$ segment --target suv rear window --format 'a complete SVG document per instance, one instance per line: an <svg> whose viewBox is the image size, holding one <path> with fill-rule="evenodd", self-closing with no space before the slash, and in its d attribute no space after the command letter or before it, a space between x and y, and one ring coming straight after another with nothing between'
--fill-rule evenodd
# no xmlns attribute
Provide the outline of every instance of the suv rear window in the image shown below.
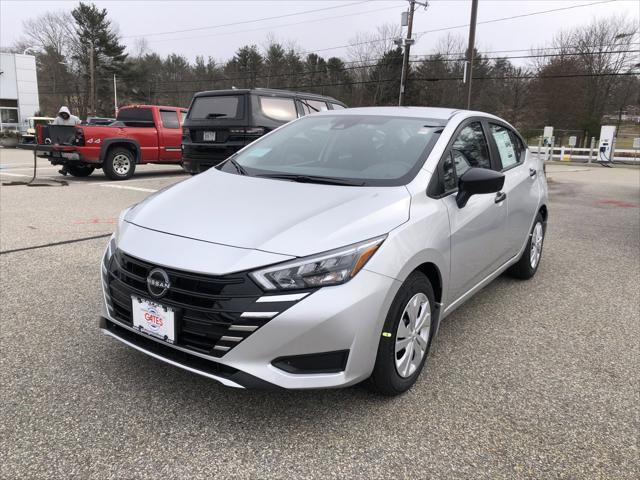
<svg viewBox="0 0 640 480"><path fill-rule="evenodd" d="M269 97L259 96L260 108L264 115L275 120L284 121L290 121L298 117L294 99L293 98L277 97Z"/></svg>
<svg viewBox="0 0 640 480"><path fill-rule="evenodd" d="M188 116L191 119L238 119L242 117L243 97L236 95L225 95L221 96L210 96L196 97L190 109Z"/></svg>

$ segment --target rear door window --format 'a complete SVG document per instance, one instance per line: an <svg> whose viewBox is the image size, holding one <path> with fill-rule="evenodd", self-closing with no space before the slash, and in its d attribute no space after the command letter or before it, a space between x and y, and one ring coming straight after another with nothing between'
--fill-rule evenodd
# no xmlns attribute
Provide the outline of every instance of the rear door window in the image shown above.
<svg viewBox="0 0 640 480"><path fill-rule="evenodd" d="M266 116L275 120L282 121L290 121L298 117L294 99L292 98L258 96L261 111Z"/></svg>
<svg viewBox="0 0 640 480"><path fill-rule="evenodd" d="M242 118L243 104L244 97L237 95L226 95L222 96L204 96L195 98L188 115L189 119L199 120L210 119L238 119Z"/></svg>
<svg viewBox="0 0 640 480"><path fill-rule="evenodd" d="M334 110L346 109L345 108L345 107L339 104L333 103L331 104Z"/></svg>
<svg viewBox="0 0 640 480"><path fill-rule="evenodd" d="M170 128L175 129L179 128L179 124L177 115L176 111L170 110L160 110L161 119L163 124L164 128Z"/></svg>
<svg viewBox="0 0 640 480"><path fill-rule="evenodd" d="M490 124L491 133L499 154L503 171L520 163L520 156L521 150L519 144L514 141L515 134L514 134L508 129L500 125L494 124Z"/></svg>

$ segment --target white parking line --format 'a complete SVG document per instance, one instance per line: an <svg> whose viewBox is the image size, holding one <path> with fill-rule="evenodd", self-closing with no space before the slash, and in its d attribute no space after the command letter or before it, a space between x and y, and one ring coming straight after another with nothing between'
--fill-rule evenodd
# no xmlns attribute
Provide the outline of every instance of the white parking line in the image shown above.
<svg viewBox="0 0 640 480"><path fill-rule="evenodd" d="M136 178L127 180L122 183L142 182L146 182L158 180L163 180L178 179L183 178L178 175L162 176L154 176L150 175L143 178ZM107 182L105 183L100 183L96 185L111 185ZM189 178L188 176L184 178Z"/></svg>
<svg viewBox="0 0 640 480"><path fill-rule="evenodd" d="M21 174L11 173L0 171L0 175L12 176L17 177L26 177L31 178L32 176L33 175L29 175Z"/></svg>
<svg viewBox="0 0 640 480"><path fill-rule="evenodd" d="M105 184L97 184L98 186L112 188L131 190L138 191L148 192L152 192L152 193L157 191L157 189L151 189L139 187L132 187L123 185Z"/></svg>
<svg viewBox="0 0 640 480"><path fill-rule="evenodd" d="M22 171L26 170L29 171L33 171L33 166L29 167L20 167L16 168L12 167L6 167L0 168L0 171L10 170L11 171ZM38 166L37 169L38 171L43 170L49 169L52 170L58 170L61 168L59 167L50 167Z"/></svg>

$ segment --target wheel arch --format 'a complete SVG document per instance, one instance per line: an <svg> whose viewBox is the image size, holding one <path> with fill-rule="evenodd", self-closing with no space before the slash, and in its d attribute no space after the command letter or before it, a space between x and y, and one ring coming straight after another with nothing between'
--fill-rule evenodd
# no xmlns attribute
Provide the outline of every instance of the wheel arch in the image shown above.
<svg viewBox="0 0 640 480"><path fill-rule="evenodd" d="M543 220L546 224L548 217L548 210L546 205L544 204L542 205L541 205L538 211L541 215L543 219Z"/></svg>
<svg viewBox="0 0 640 480"><path fill-rule="evenodd" d="M443 291L442 278L440 270L436 264L432 262L425 262L416 267L414 271L418 271L424 274L429 280L431 284L434 291L436 302L441 303L442 301L442 295Z"/></svg>
<svg viewBox="0 0 640 480"><path fill-rule="evenodd" d="M104 163L110 150L114 148L124 148L132 152L134 156L134 163L140 163L141 157L140 145L135 139L121 138L115 138L113 139L108 139L104 141L101 149L100 156L100 163Z"/></svg>

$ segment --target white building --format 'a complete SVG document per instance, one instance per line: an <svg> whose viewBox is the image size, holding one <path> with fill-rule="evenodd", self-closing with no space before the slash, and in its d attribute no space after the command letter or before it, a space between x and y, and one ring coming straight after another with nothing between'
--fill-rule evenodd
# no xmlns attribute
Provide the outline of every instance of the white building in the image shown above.
<svg viewBox="0 0 640 480"><path fill-rule="evenodd" d="M17 130L22 126L26 128L25 122L27 118L33 116L39 109L39 100L35 56L18 54L0 53L0 130L4 129Z"/></svg>

